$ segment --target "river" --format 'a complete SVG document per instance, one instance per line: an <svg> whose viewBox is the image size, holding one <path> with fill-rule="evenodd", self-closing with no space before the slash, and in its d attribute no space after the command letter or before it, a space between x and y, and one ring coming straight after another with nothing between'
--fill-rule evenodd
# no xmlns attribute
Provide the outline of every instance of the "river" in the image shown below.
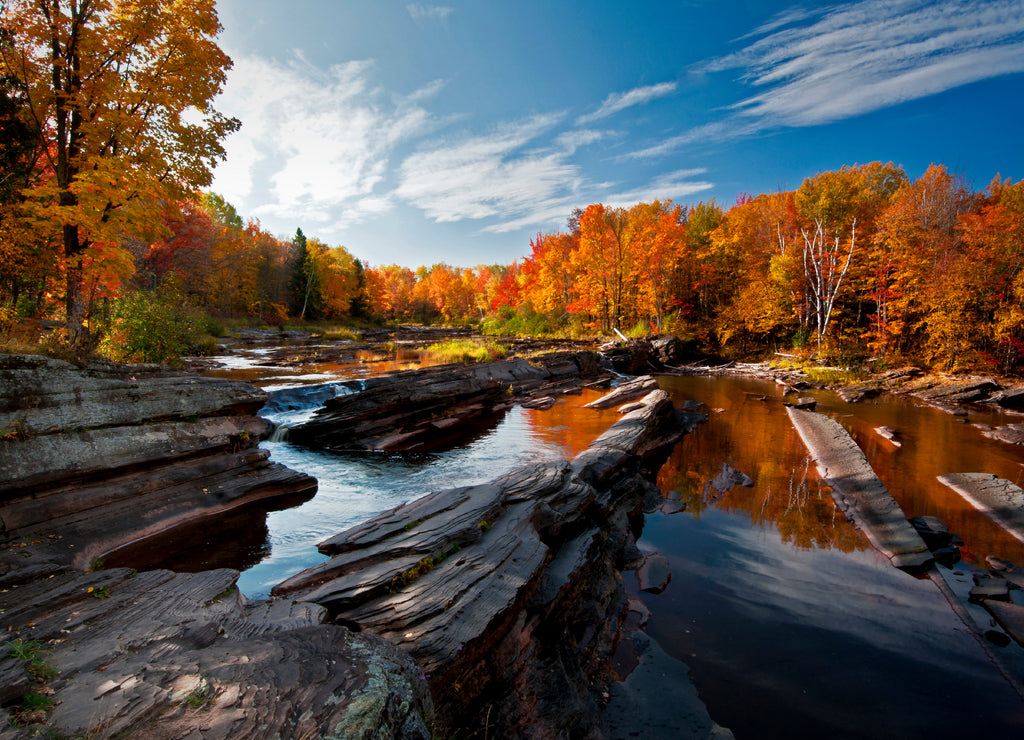
<svg viewBox="0 0 1024 740"><path fill-rule="evenodd" d="M1020 679L1024 652L1016 643L1001 647L974 636L933 582L896 571L836 509L785 412L779 385L748 378L664 377L658 380L679 405L688 398L702 402L709 419L679 444L659 474L658 484L676 502L647 517L640 549L664 553L672 564L672 581L661 595L639 593L627 573L627 583L652 612L646 629L669 654L685 663L713 718L741 738L906 738L984 734L1024 737L1024 704L991 657ZM251 598L265 596L272 585L321 559L315 543L382 511L436 489L487 481L522 463L573 456L615 420L618 414L580 408L597 393L565 398L547 412L516 408L454 450L423 455L340 455L300 448L283 441L263 442L274 460L317 477L321 485L316 497L279 511L246 510L227 517L214 528L198 525L116 555L123 562L188 570L225 566L243 570L238 587ZM989 554L1024 565L1024 547L934 479L945 472L989 472L1024 486L1024 450L985 438L975 427L910 399L886 397L850 406L826 391L813 392L821 410L846 425L908 516L936 515L964 539L963 561L943 572L954 589L963 594ZM252 380L274 393L298 384L357 378L389 366L280 369L256 367L259 353L217 373ZM978 408L970 411L970 422L1011 423L1017 419ZM741 470L754 485L714 485L724 471ZM299 407L267 413L276 423L288 423L312 411ZM882 424L896 429L903 444L899 449L872 430ZM968 612L986 628L987 613L971 605Z"/></svg>

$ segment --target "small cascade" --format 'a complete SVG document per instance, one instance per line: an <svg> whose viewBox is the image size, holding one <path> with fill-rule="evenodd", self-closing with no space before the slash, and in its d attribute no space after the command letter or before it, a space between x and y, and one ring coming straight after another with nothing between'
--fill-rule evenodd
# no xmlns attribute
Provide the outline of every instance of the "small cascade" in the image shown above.
<svg viewBox="0 0 1024 740"><path fill-rule="evenodd" d="M289 428L308 420L332 398L354 392L363 382L344 381L313 385L289 387L268 392L268 401L258 413L276 426L267 441L271 442L287 442Z"/></svg>

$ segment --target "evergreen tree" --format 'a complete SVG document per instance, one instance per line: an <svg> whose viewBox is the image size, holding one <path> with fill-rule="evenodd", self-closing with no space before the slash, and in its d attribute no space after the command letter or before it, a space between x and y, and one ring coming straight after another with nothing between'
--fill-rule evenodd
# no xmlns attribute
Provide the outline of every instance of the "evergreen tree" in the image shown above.
<svg viewBox="0 0 1024 740"><path fill-rule="evenodd" d="M290 311L301 320L309 319L315 320L323 317L323 302L316 262L310 253L306 237L299 227L292 242L292 255L289 284Z"/></svg>
<svg viewBox="0 0 1024 740"><path fill-rule="evenodd" d="M365 270L361 260L355 259L353 262L356 285L356 291L350 303L350 316L360 318L364 317L368 314L369 304L366 288L366 281Z"/></svg>

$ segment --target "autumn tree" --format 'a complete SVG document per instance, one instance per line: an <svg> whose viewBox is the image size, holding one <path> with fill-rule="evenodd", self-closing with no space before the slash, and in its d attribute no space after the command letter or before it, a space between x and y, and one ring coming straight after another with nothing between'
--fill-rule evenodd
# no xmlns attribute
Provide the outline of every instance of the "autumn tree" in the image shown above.
<svg viewBox="0 0 1024 740"><path fill-rule="evenodd" d="M221 89L231 62L214 41L220 30L214 0L11 0L2 8L2 27L14 33L13 42L0 47L1 74L15 78L24 86L28 119L51 176L22 191L38 219L50 224L60 236L66 267L66 315L69 338L76 346L86 342L90 306L84 293L85 263L98 244L117 245L125 236L142 233L157 223L160 215L152 205L174 200L211 182L211 168L224 154L220 141L239 124L213 110L211 102Z"/></svg>
<svg viewBox="0 0 1024 740"><path fill-rule="evenodd" d="M885 259L885 270L878 270L879 320L875 342L882 351L892 350L904 354L921 352L928 343L950 362L965 347L957 337L963 334L964 307L947 289L956 286L958 256L962 251L958 229L961 217L975 208L975 200L961 179L948 172L945 167L932 165L921 177L901 188L880 217L876 239L880 257Z"/></svg>
<svg viewBox="0 0 1024 740"><path fill-rule="evenodd" d="M41 152L26 115L24 84L9 74L1 74L0 79L0 308L11 317L15 315L20 300L28 296L28 303L40 303L48 279L54 272L55 257L53 240L35 230L26 222L21 191L36 182L42 174L37 166ZM10 48L13 36L9 29L0 28L0 45Z"/></svg>

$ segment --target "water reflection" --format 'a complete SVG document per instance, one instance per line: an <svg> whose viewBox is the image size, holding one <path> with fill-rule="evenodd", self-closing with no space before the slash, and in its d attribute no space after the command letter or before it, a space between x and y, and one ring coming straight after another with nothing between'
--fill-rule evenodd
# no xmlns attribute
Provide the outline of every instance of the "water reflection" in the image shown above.
<svg viewBox="0 0 1024 740"><path fill-rule="evenodd" d="M661 386L673 393L677 404L688 398L703 402L710 420L684 439L660 472L658 482L663 491L680 490L689 512L699 518L708 506L746 516L755 525L775 525L784 540L799 547L836 548L847 553L868 546L862 535L835 509L783 407L781 387L769 382L739 378L661 377ZM835 418L850 431L878 475L909 516L936 515L965 540L964 560L981 565L988 554L1024 564L1024 546L935 479L950 472L987 472L1018 483L1024 482L1024 449L988 439L975 428L947 414L905 398L894 397L848 405L830 392L812 392L818 399L818 410ZM753 478L754 487L735 486L713 503L705 493L706 484L720 474L724 462ZM971 411L971 420L996 425L1013 419L980 407ZM881 425L895 428L904 446L897 448L873 430Z"/></svg>
<svg viewBox="0 0 1024 740"><path fill-rule="evenodd" d="M1024 705L929 581L917 580L894 568L871 548L853 554L817 548L795 549L769 528L752 527L741 517L711 508L700 520L682 515L648 517L641 547L657 549L668 557L674 578L662 595L637 594L653 613L646 630L673 656L687 663L712 716L735 732L736 738L919 738L937 734L1018 737L1024 728Z"/></svg>
<svg viewBox="0 0 1024 740"><path fill-rule="evenodd" d="M675 489L688 506L684 514L648 516L640 548L668 556L674 578L662 595L637 594L652 612L648 630L668 653L686 662L713 717L742 737L789 738L909 738L941 733L1019 736L1024 729L1024 705L931 582L914 579L892 567L837 510L784 411L780 390L770 383L734 378L662 378L677 404L690 398L704 402L711 418L682 441L658 477L663 491ZM1021 451L983 438L976 430L936 410L900 398L850 406L830 393L820 392L818 410L835 417L849 429L908 516L938 515L966 540L965 556L976 563L990 552L1024 564L1021 546L933 479L943 472L984 471L1012 479L1020 474ZM723 463L745 472L755 483L716 492L707 485L723 472ZM897 449L873 431L884 424L897 429L905 446Z"/></svg>

